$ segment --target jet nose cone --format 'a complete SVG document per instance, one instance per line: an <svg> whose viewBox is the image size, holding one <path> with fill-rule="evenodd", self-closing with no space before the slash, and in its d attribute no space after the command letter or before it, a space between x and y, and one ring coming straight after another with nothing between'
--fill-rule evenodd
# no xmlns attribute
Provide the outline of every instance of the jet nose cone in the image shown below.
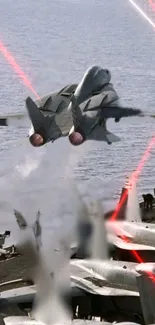
<svg viewBox="0 0 155 325"><path fill-rule="evenodd" d="M154 275L155 275L155 263L140 263L140 264L136 266L136 270L139 274L143 274L150 273Z"/></svg>

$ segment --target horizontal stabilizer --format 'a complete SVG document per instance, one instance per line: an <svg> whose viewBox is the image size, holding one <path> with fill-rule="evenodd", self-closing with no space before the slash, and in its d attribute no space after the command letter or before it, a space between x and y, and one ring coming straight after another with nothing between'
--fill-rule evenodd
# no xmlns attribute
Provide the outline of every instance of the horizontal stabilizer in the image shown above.
<svg viewBox="0 0 155 325"><path fill-rule="evenodd" d="M91 130L90 134L87 135L87 140L91 140L104 141L110 144L111 143L120 141L120 138L115 135L107 130L103 127L99 125L97 125L94 127L95 128Z"/></svg>
<svg viewBox="0 0 155 325"><path fill-rule="evenodd" d="M120 141L120 138L112 133L108 131L106 131L106 137L109 143L110 141L111 143Z"/></svg>
<svg viewBox="0 0 155 325"><path fill-rule="evenodd" d="M28 128L30 126L30 122L27 114L25 113L17 113L13 114L10 114L2 116L0 116L0 126L12 126L18 128Z"/></svg>
<svg viewBox="0 0 155 325"><path fill-rule="evenodd" d="M10 303L21 303L32 302L36 293L35 286L26 286L19 288L11 289L1 292L0 298L0 302L1 304L1 300L6 300Z"/></svg>

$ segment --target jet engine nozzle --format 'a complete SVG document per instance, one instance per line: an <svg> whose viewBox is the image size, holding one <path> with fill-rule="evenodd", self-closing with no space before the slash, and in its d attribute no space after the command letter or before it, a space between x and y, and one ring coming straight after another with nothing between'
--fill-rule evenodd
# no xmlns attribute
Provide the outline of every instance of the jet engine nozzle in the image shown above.
<svg viewBox="0 0 155 325"><path fill-rule="evenodd" d="M85 139L84 135L81 133L83 133L82 131L78 129L76 130L74 126L73 126L70 131L69 134L68 138L71 144L75 146L77 146L83 143Z"/></svg>

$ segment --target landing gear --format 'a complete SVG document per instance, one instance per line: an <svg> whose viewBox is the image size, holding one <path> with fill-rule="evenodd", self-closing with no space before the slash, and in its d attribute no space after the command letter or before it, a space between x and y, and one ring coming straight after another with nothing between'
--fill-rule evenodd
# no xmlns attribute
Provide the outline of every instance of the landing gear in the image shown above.
<svg viewBox="0 0 155 325"><path fill-rule="evenodd" d="M115 118L115 122L118 123L120 120L120 118Z"/></svg>
<svg viewBox="0 0 155 325"><path fill-rule="evenodd" d="M108 141L108 143L107 141L108 145L111 145L113 143Z"/></svg>

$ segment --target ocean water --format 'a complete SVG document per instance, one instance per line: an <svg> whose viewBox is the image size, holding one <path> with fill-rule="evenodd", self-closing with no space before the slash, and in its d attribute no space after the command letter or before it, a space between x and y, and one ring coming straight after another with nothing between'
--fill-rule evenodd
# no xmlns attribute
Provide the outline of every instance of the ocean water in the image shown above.
<svg viewBox="0 0 155 325"><path fill-rule="evenodd" d="M149 113L155 113L155 61L154 57L155 49L155 30L134 9L128 0L48 0L44 1L40 0L1 0L0 7L0 39L14 56L17 62L26 74L37 92L40 96L51 91L62 87L71 82L78 82L87 68L94 63L110 69L112 73L112 81L124 102L140 108ZM85 197L102 198L105 206L113 207L119 196L126 177L136 168L155 131L155 120L150 118L137 118L122 119L120 123L108 122L108 129L122 138L120 142L109 146L105 143L88 142L82 146L75 148L70 146L67 139L61 139L40 149L31 148L26 138L28 129L0 128L0 221L1 229L11 228L15 239L17 232L17 228L13 214L13 207L22 211L30 223L34 222L36 210L40 208L42 215L42 221L45 238L49 234L52 239L58 229L69 231L74 223L77 212L76 186ZM25 98L29 95L35 98L0 52L0 114L25 110ZM155 185L154 163L155 152L153 148L142 171L137 184L139 196L143 193L152 192ZM147 0L137 0L138 4L144 9L155 23L155 14L151 9Z"/></svg>

